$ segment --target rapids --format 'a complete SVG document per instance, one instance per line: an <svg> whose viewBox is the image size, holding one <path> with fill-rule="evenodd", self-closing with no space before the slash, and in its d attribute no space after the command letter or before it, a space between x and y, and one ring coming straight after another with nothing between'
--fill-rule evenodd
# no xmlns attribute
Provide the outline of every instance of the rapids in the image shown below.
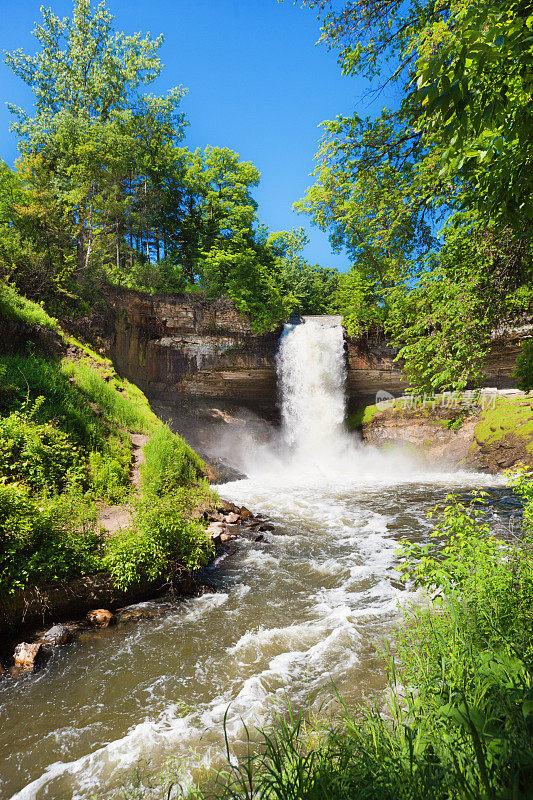
<svg viewBox="0 0 533 800"><path fill-rule="evenodd" d="M498 479L485 475L424 469L403 452L385 454L364 448L344 428L344 363L342 329L337 319L304 318L302 323L287 325L281 342L278 363L282 405L283 428L261 443L243 436L240 441L220 441L218 450L249 477L219 487L221 496L269 516L277 527L260 542L241 541L235 554L212 566L218 591L183 602L161 599L165 613L156 619L94 632L56 652L43 670L28 679L0 684L0 798L25 800L109 797L135 769L180 775L182 782L196 778L206 766L221 764L224 758L224 717L231 750L237 753L246 729L265 725L289 697L295 708L310 702L315 709L332 697L332 681L348 705L383 686L374 649L390 631L403 605L416 599L398 583L394 556L400 539L423 540L431 529L425 513L452 490L463 493L485 486L493 498L492 513L496 525L502 513Z"/></svg>

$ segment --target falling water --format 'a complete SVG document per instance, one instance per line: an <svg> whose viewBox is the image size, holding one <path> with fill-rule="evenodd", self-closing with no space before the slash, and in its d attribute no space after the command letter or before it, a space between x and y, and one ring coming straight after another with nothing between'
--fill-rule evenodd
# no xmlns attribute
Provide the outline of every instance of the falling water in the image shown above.
<svg viewBox="0 0 533 800"><path fill-rule="evenodd" d="M305 455L316 452L318 448L330 450L342 437L345 412L345 365L343 331L340 317L309 317L302 317L301 323L285 325L277 360L281 399L281 408L284 436L288 445L295 448Z"/></svg>

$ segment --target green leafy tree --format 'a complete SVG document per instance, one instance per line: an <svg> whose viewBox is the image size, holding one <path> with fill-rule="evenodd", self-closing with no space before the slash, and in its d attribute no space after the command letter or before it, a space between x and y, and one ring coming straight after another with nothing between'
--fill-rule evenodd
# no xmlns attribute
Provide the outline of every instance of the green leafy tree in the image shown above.
<svg viewBox="0 0 533 800"><path fill-rule="evenodd" d="M340 303L349 327L356 331L369 321L368 308L379 309L383 322L391 315L390 327L406 359L406 369L416 385L425 388L447 385L459 386L478 374L487 325L500 322L530 303L532 206L531 195L533 141L531 119L532 4L515 1L502 5L490 0L448 0L442 3L389 0L349 0L340 4L327 0L307 0L306 5L317 9L322 20L322 38L329 47L338 49L340 66L346 75L362 74L382 87L393 86L397 108L385 109L377 119L361 120L357 114L324 123L326 134L318 154L317 181L297 207L311 215L315 223L329 232L334 247L345 247L353 259L352 276L342 281ZM448 270L448 254L425 261L432 245L429 225L457 210L468 212L470 222L477 219L476 267L468 257L460 269ZM455 324L476 313L480 319ZM488 301L492 313L484 313Z"/></svg>
<svg viewBox="0 0 533 800"><path fill-rule="evenodd" d="M161 63L158 54L163 39L113 32L111 15L103 2L93 9L89 0L76 0L72 19L57 17L51 10L42 8L43 20L33 31L42 49L34 57L19 50L6 54L6 63L34 91L36 112L32 118L20 108L10 107L18 120L13 127L21 138L21 150L28 155L41 154L49 170L51 187L76 223L78 280L86 279L94 247L95 236L113 228L115 243L119 240L125 217L123 198L128 173L125 161L130 153L129 174L145 165L162 139L178 140L183 136L184 116L177 111L184 90L175 87L164 98L141 94L140 87L152 82L160 73ZM120 262L120 246L116 260Z"/></svg>
<svg viewBox="0 0 533 800"><path fill-rule="evenodd" d="M308 314L321 314L336 313L335 295L339 279L338 270L312 265L300 254L309 241L304 229L270 233L264 242L276 258L276 283L282 295L287 298L292 297L293 313Z"/></svg>

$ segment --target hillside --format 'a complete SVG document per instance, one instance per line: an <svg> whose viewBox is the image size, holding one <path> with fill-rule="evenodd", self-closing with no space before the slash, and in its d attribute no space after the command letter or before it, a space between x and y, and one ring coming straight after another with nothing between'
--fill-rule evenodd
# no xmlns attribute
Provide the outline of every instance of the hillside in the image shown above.
<svg viewBox="0 0 533 800"><path fill-rule="evenodd" d="M118 376L109 360L63 330L62 326L39 305L25 298L4 284L0 290L0 323L5 335L0 346L0 599L9 607L15 594L95 574L120 592L161 577L169 581L206 563L214 551L202 517L204 509L217 499L207 482L208 467L186 444L153 414L145 396L136 386Z"/></svg>

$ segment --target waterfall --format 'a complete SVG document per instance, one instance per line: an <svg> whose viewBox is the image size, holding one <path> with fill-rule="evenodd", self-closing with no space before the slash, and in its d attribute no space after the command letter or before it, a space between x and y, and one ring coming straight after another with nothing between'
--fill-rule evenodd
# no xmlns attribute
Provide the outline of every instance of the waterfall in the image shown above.
<svg viewBox="0 0 533 800"><path fill-rule="evenodd" d="M340 316L304 316L298 324L285 324L277 358L277 365L280 393L283 433L284 439L289 446L301 454L318 454L325 449L330 450L343 436L343 424L345 416L345 384L346 374L343 334Z"/></svg>

